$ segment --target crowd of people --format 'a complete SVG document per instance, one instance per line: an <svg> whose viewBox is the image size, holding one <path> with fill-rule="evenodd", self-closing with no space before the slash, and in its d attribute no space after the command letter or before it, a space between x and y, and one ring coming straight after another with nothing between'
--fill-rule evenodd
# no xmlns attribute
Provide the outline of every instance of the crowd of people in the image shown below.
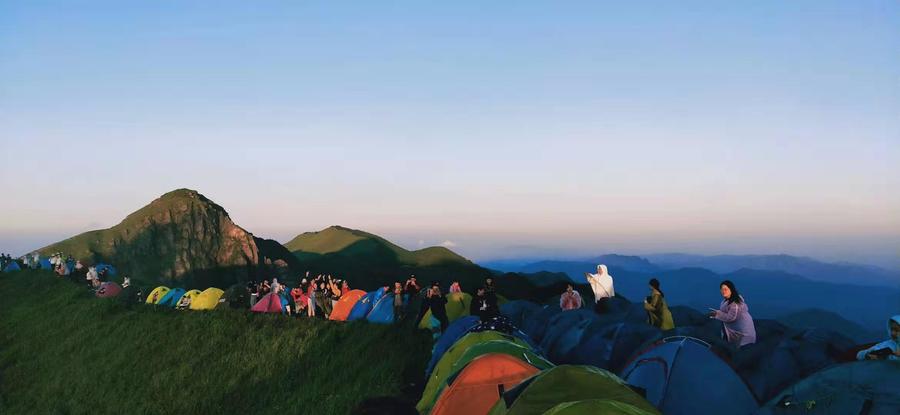
<svg viewBox="0 0 900 415"><path fill-rule="evenodd" d="M328 319L340 299L352 290L346 280L323 274L312 277L307 273L293 289L274 278L246 284L251 308L270 292L282 299L284 314ZM447 311L448 295L463 292L459 281L452 281L445 296L440 281L434 281L424 290L413 274L404 283L398 281L380 288L384 294L392 294L394 322L401 322L412 316L413 299L420 299L415 321L420 321L429 310L438 323L441 333L450 325ZM745 299L732 281L726 280L718 284L722 300L718 307L708 309L707 317L722 322L722 338L736 349L757 342L754 322ZM51 269L57 276L84 284L96 291L111 278L109 266L86 266L69 255L59 252L47 257ZM648 295L644 298L643 307L647 314L647 323L664 331L674 329L675 324L659 280L654 277L648 281ZM485 321L501 317L497 291L492 277L486 277L482 286L475 288L468 313ZM891 318L887 323L889 339L859 352L858 359L863 360L883 359L900 360L900 315ZM597 268L597 274L584 273L594 295L595 311L604 313L604 303L615 297L614 280L606 266L601 264ZM584 299L570 282L560 296L559 305L563 311L575 310L584 307ZM13 261L25 268L37 269L42 267L40 254L36 252L17 259L7 254L0 254L0 269L4 269ZM189 309L193 296L185 295L177 302L176 309ZM123 289L131 285L130 278L122 275L120 284Z"/></svg>
<svg viewBox="0 0 900 415"><path fill-rule="evenodd" d="M749 312L749 308L732 281L727 280L720 283L720 293L723 299L718 308L709 308L708 317L722 322L722 337L730 344L738 348L756 342L756 333L753 319ZM658 279L653 278L648 281L649 295L643 300L643 307L647 314L647 323L664 331L674 329L675 324L664 294ZM602 264L597 267L597 274L584 273L594 295L595 301L595 310L601 313L605 310L604 303L615 296L614 281L606 266ZM584 304L582 297L573 284L568 283L564 292L560 294L559 306L564 311L582 308Z"/></svg>

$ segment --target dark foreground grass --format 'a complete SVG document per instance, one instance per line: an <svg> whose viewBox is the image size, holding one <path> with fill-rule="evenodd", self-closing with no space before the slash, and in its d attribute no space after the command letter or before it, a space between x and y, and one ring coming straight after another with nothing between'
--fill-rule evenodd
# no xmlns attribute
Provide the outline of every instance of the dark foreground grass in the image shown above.
<svg viewBox="0 0 900 415"><path fill-rule="evenodd" d="M218 310L210 312L182 312L143 305L128 308L115 300L95 299L87 289L53 277L50 273L27 271L0 275L0 414L94 414L219 413L254 414L346 414L366 397L389 395L398 396L423 372L430 353L429 335L406 327L381 326L364 323L342 323L252 314L244 310Z"/></svg>

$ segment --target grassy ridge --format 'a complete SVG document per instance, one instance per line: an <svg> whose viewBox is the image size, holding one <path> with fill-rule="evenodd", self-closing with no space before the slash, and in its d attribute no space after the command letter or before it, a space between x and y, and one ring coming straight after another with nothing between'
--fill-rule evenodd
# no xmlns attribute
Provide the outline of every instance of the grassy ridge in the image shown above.
<svg viewBox="0 0 900 415"><path fill-rule="evenodd" d="M401 387L421 374L430 352L430 338L423 332L415 332L408 327L379 326L362 323L340 323L252 314L246 311L225 309L212 312L183 312L142 305L127 308L118 301L96 299L85 289L42 272L27 271L0 275L0 389L0 413L243 413L273 413L346 414L365 397L401 394Z"/></svg>

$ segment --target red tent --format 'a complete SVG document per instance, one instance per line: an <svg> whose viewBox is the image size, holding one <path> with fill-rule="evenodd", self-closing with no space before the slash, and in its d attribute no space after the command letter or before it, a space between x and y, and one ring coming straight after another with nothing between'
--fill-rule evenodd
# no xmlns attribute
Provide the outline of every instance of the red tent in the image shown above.
<svg viewBox="0 0 900 415"><path fill-rule="evenodd" d="M122 290L121 286L114 282L103 282L95 293L97 297L103 298L114 297L120 294Z"/></svg>
<svg viewBox="0 0 900 415"><path fill-rule="evenodd" d="M282 307L281 298L277 295L273 293L269 293L260 299L251 309L252 312L265 313L282 313Z"/></svg>

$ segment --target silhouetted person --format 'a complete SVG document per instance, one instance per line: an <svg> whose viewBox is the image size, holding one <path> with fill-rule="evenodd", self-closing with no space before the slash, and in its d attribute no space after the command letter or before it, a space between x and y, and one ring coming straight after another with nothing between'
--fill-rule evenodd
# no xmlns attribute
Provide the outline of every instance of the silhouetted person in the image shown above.
<svg viewBox="0 0 900 415"><path fill-rule="evenodd" d="M441 333L444 332L449 324L449 320L447 315L446 308L447 299L443 296L439 287L432 287L428 303L433 317L440 322Z"/></svg>

